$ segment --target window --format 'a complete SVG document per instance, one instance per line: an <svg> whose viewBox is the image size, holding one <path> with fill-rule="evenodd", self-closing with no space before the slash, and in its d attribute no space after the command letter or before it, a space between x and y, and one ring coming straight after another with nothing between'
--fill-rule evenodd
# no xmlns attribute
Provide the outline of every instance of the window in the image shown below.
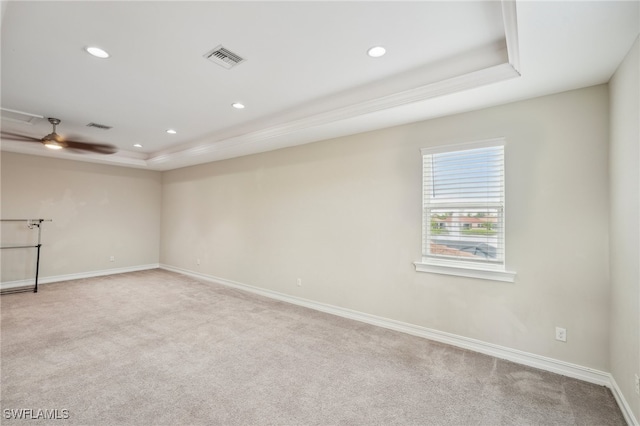
<svg viewBox="0 0 640 426"><path fill-rule="evenodd" d="M514 281L515 273L505 271L505 230L504 139L423 149L423 240L422 261L415 263L417 271L458 275L505 281Z"/></svg>

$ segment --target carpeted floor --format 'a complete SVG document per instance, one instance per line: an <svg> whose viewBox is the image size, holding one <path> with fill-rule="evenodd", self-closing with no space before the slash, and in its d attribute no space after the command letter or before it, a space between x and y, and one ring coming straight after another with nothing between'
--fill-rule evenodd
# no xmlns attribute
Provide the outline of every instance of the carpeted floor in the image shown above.
<svg viewBox="0 0 640 426"><path fill-rule="evenodd" d="M53 415L64 419L28 421L33 424L82 425L552 425L625 425L624 419L609 389L416 337L279 302L161 270L152 270L41 286L40 292L1 296L1 403L3 424L23 424L8 417Z"/></svg>

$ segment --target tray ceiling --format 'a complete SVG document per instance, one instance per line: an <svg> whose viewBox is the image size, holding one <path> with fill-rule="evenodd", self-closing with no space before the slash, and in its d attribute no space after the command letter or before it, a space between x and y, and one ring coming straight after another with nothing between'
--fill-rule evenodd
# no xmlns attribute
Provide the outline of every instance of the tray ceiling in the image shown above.
<svg viewBox="0 0 640 426"><path fill-rule="evenodd" d="M638 34L638 2L397 2L66 2L3 2L1 72L2 129L39 138L51 132L46 117L61 118L60 135L116 145L120 152L107 156L81 155L49 151L42 145L2 139L2 150L163 170L261 152L489 106L535 96L607 82ZM243 60L229 68L206 59L220 47ZM85 53L86 46L98 46L110 53L109 59L98 59ZM387 53L378 59L367 56L368 48L383 45ZM18 111L26 113L30 120L21 120ZM112 128L87 127L88 122ZM233 103L243 103L244 109L232 108Z"/></svg>

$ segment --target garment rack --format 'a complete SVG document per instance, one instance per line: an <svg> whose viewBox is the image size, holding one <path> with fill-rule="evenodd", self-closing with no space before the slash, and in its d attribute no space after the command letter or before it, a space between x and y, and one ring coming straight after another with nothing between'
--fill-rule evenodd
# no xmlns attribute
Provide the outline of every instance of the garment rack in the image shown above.
<svg viewBox="0 0 640 426"><path fill-rule="evenodd" d="M35 284L33 288L34 293L38 293L38 284L39 264L41 248L41 226L43 222L52 222L52 219L0 219L0 222L27 222L27 226L29 229L38 228L38 240L37 245L21 245L0 247L0 249L17 249L36 248L37 253L36 256ZM29 288L18 288L14 289L9 289L0 291L0 294L6 294L27 292L32 290Z"/></svg>

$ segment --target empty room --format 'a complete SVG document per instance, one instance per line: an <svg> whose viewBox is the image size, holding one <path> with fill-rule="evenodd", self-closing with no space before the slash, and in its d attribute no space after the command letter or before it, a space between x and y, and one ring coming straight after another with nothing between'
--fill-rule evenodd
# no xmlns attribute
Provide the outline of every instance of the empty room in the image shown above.
<svg viewBox="0 0 640 426"><path fill-rule="evenodd" d="M640 401L640 1L480 1L454 1L1 1L0 71L1 124L0 179L0 423L5 424L147 425L639 425Z"/></svg>

